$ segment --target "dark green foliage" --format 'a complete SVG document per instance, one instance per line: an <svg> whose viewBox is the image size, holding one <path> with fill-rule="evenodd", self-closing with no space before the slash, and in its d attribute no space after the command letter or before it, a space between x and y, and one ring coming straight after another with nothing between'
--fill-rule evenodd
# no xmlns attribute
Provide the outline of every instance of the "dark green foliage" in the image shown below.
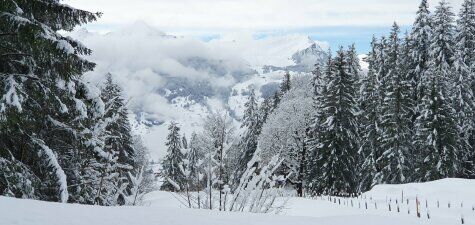
<svg viewBox="0 0 475 225"><path fill-rule="evenodd" d="M92 137L88 133L93 122L86 117L95 118L101 116L98 110L102 103L89 87L81 81L81 74L94 68L94 64L83 59L81 55L90 54L90 50L73 40L56 33L59 29L70 30L75 26L96 20L98 14L91 13L71 8L56 1L43 1L35 0L29 1L1 0L0 5L0 72L1 76L0 89L2 93L0 130L0 156L15 164L22 164L17 169L24 170L23 174L34 174L42 183L42 187L35 190L34 194L36 198L53 201L77 201L76 195L81 195L79 189L82 173L88 166L87 162L76 160L80 157L88 158L94 147L86 141ZM70 199L65 181L72 186ZM10 187L0 185L2 191Z"/></svg>
<svg viewBox="0 0 475 225"><path fill-rule="evenodd" d="M167 154L164 159L162 163L162 176L164 179L162 186L160 188L161 190L172 191L177 191L184 190L186 185L186 179L184 167L184 162L185 156L182 151L182 144L178 124L173 121L168 128L169 132L166 143L167 149Z"/></svg>
<svg viewBox="0 0 475 225"><path fill-rule="evenodd" d="M411 117L413 108L411 82L408 78L404 68L406 64L404 49L405 48L399 37L399 28L397 24L394 24L388 42L385 60L388 70L383 79L385 80L385 86L379 87L384 93L381 108L379 126L379 147L383 150L378 154L375 162L378 169L373 181L374 184L385 183L402 183L410 180L411 166L410 155L412 147L411 136Z"/></svg>
<svg viewBox="0 0 475 225"><path fill-rule="evenodd" d="M354 97L356 93L355 86L356 80L349 67L345 51L341 48L329 66L331 72L325 78L326 90L322 94L321 102L318 109L318 126L320 127L316 137L315 145L310 148L312 152L308 161L310 172L308 186L311 192L321 194L340 195L349 195L357 192L356 171L358 144L356 117L357 107Z"/></svg>

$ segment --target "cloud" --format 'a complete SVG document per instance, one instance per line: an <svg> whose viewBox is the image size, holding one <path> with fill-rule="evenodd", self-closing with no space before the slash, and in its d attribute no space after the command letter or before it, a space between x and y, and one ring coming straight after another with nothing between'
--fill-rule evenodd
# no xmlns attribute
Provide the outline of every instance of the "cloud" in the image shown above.
<svg viewBox="0 0 475 225"><path fill-rule="evenodd" d="M176 109L172 108L164 92L172 88L177 89L172 91L181 91L179 88L187 84L192 87L194 83L206 84L209 89L201 92L206 96L210 97L222 89L229 90L231 86L235 84L237 74L249 72L248 63L244 60L220 49L210 47L207 43L195 38L176 37L168 35L142 22L138 22L115 31L105 34L91 33L85 30L79 30L71 34L75 38L79 39L87 46L93 50L93 54L87 58L97 63L96 69L86 74L86 78L94 84L99 84L103 82L106 73L110 72L124 89L127 98L131 98L130 105L133 110L146 112L155 116L162 121L175 119L180 115L175 113Z"/></svg>
<svg viewBox="0 0 475 225"><path fill-rule="evenodd" d="M297 0L199 0L137 0L133 1L119 0L68 0L64 2L74 6L94 11L103 11L104 15L97 24L107 27L127 24L137 20L143 20L170 33L199 33L203 34L216 32L220 33L239 30L249 30L253 31L297 29L307 27L336 26L379 26L391 24L394 20L403 25L411 25L418 7L420 0ZM456 8L461 4L462 0L450 0L449 2ZM431 6L435 6L438 0L429 0Z"/></svg>

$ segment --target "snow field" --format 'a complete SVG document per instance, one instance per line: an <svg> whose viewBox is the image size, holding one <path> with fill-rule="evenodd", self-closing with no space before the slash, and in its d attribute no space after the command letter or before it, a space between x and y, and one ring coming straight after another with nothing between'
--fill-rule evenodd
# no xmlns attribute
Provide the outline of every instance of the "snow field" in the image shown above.
<svg viewBox="0 0 475 225"><path fill-rule="evenodd" d="M380 185L356 198L338 198L326 196L321 196L314 199L291 197L281 215L212 211L208 210L188 209L181 203L177 201L175 194L159 191L148 194L143 206L131 207L106 207L56 203L0 197L0 225L7 225L158 225L268 225L361 225L416 225L420 224L439 225L454 225L461 224L461 218L463 214L465 224L475 224L475 211L471 208L475 202L475 180L453 179L444 179L438 181L415 184L391 185ZM420 206L421 218L416 217L415 198L420 199ZM401 212L396 212L398 204ZM430 219L425 215L430 212ZM427 198L427 208L424 202ZM364 207L367 202L368 208Z"/></svg>
<svg viewBox="0 0 475 225"><path fill-rule="evenodd" d="M377 185L370 191L362 194L361 196L352 198L340 198L328 196L321 196L314 199L307 199L297 198L291 199L286 212L287 215L311 215L319 217L323 216L362 215L376 215L392 217L409 218L416 218L421 222L425 224L462 224L462 217L465 224L475 224L475 180L457 179L444 179L436 181L424 183L414 183L398 185ZM419 209L420 217L417 217L417 213L416 198L419 203Z"/></svg>

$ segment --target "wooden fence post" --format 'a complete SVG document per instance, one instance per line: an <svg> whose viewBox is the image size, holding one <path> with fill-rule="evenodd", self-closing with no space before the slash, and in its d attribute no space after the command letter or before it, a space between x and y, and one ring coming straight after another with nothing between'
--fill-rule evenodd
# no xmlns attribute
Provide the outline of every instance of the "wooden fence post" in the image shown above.
<svg viewBox="0 0 475 225"><path fill-rule="evenodd" d="M420 216L419 205L419 201L417 196L416 199L416 213L418 214L416 214L419 219L421 215Z"/></svg>

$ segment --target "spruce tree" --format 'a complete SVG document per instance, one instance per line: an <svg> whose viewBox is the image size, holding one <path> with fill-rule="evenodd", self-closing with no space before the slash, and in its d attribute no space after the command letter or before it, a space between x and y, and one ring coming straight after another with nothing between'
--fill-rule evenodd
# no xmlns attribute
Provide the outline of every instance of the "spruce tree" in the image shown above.
<svg viewBox="0 0 475 225"><path fill-rule="evenodd" d="M260 105L258 111L260 124L264 124L266 122L269 115L272 111L273 107L273 99L270 97L266 98L265 98Z"/></svg>
<svg viewBox="0 0 475 225"><path fill-rule="evenodd" d="M202 182L201 177L203 172L201 166L204 156L200 149L199 143L198 136L196 133L192 133L191 138L189 144L189 149L186 155L187 163L186 168L189 173L188 176L188 183L190 184L190 188L193 190L200 191L202 187Z"/></svg>
<svg viewBox="0 0 475 225"><path fill-rule="evenodd" d="M368 71L366 75L362 80L362 84L359 102L361 112L359 118L358 116L361 129L361 142L359 151L361 168L359 173L358 192L366 191L370 189L377 171L376 168L376 159L381 155L380 150L380 120L381 108L379 103L381 102L379 88L380 87L377 68L378 45L379 45L378 41L373 35L373 39L371 43L371 51L364 60L368 63Z"/></svg>
<svg viewBox="0 0 475 225"><path fill-rule="evenodd" d="M349 68L349 72L354 79L355 81L355 88L356 92L355 99L359 99L360 98L359 93L360 95L361 79L362 71L360 63L360 60L357 53L355 44L353 44L348 47L348 50L346 54L348 66Z"/></svg>
<svg viewBox="0 0 475 225"><path fill-rule="evenodd" d="M177 192L184 189L186 184L186 179L184 167L184 162L185 156L182 151L182 144L180 134L180 129L176 122L171 122L168 128L169 132L166 143L167 149L167 153L162 163L162 177L164 178L164 182L160 188L161 190Z"/></svg>
<svg viewBox="0 0 475 225"><path fill-rule="evenodd" d="M425 181L457 176L460 170L459 159L460 155L458 143L458 131L455 119L455 111L451 103L450 92L453 73L454 43L454 35L453 14L450 7L446 1L442 1L436 9L433 19L433 34L431 40L430 51L429 70L423 76L422 83L424 86L424 96L419 107L421 114L418 118L416 126L417 130L417 144L420 151L419 155L424 157L419 163L419 179Z"/></svg>
<svg viewBox="0 0 475 225"><path fill-rule="evenodd" d="M283 80L280 86L280 90L279 90L282 96L285 92L286 92L290 90L291 88L291 77L289 71L286 71L285 75L284 76Z"/></svg>
<svg viewBox="0 0 475 225"><path fill-rule="evenodd" d="M412 148L411 139L411 119L413 104L412 105L411 85L403 69L405 61L403 59L401 41L399 37L399 26L394 22L389 39L386 60L388 67L388 72L385 76L386 86L380 88L384 88L383 104L381 106L381 124L380 126L382 130L380 144L383 152L376 160L377 168L380 168L375 177L374 184L385 183L392 183L396 184L406 182L410 176L411 171L410 152Z"/></svg>
<svg viewBox="0 0 475 225"><path fill-rule="evenodd" d="M91 50L74 40L59 33L60 30L71 31L77 26L96 20L100 14L79 10L55 1L47 1L33 0L29 1L7 0L0 3L0 71L2 75L0 81L1 100L0 113L0 161L9 168L1 169L0 193L18 197L27 197L51 201L93 203L94 193L92 188L87 189L87 179L94 176L95 171L87 161L92 161L102 152L101 146L97 146L91 133L95 123L102 115L103 105L97 90L82 80L82 74L93 69L95 64L85 60L82 56L90 54ZM13 176L1 176L5 171L16 171L25 175L20 178Z"/></svg>
<svg viewBox="0 0 475 225"><path fill-rule="evenodd" d="M462 5L457 22L455 40L456 46L454 67L454 93L452 94L456 113L456 118L458 127L459 145L461 151L462 169L460 176L468 178L475 175L474 159L475 155L475 101L473 85L475 84L475 72L474 68L475 62L475 0L465 0Z"/></svg>
<svg viewBox="0 0 475 225"><path fill-rule="evenodd" d="M422 0L416 14L416 18L411 30L409 38L410 41L406 44L409 46L409 62L407 63L408 69L408 75L412 85L414 108L411 117L412 122L411 126L412 136L416 136L416 120L421 114L420 106L425 93L426 93L423 78L429 67L431 38L432 38L433 28L432 30L433 23L431 14L427 0ZM424 157L417 145L415 145L413 150L416 154L415 157ZM416 174L414 178L418 177L420 176ZM415 159L419 161L423 159Z"/></svg>
<svg viewBox="0 0 475 225"><path fill-rule="evenodd" d="M286 71L283 78L282 83L281 83L278 91L274 93L273 98L273 104L272 109L271 111L275 109L279 104L283 96L286 92L290 90L291 86L291 77L289 71Z"/></svg>
<svg viewBox="0 0 475 225"><path fill-rule="evenodd" d="M328 78L330 78L332 74L332 66L333 62L332 53L329 48L328 57L325 62L321 65L317 65L313 72L313 84L314 94L313 98L315 111L310 125L308 129L308 149L309 153L307 158L305 187L310 194L315 195L321 194L318 185L319 172L316 166L316 160L319 154L317 147L319 143L318 135L320 134L321 128L319 120L323 118L322 115L323 112L321 111L324 107L324 100L327 90Z"/></svg>
<svg viewBox="0 0 475 225"><path fill-rule="evenodd" d="M422 81L422 77L429 67L429 60L430 42L432 35L432 21L431 14L429 10L428 0L422 0L416 15L416 19L412 27L412 30L410 34L411 56L412 60L410 66L410 77L412 81L413 91L414 89L413 97L415 102L421 101L424 91L424 87Z"/></svg>
<svg viewBox="0 0 475 225"><path fill-rule="evenodd" d="M246 129L239 143L239 147L242 152L240 156L237 170L236 179L240 179L241 176L247 168L247 164L252 158L257 148L257 143L260 133L262 125L259 116L259 110L257 100L254 89L251 89L247 102L245 104L245 109L242 123L241 127Z"/></svg>
<svg viewBox="0 0 475 225"><path fill-rule="evenodd" d="M314 175L309 185L313 193L335 195L341 196L356 193L357 187L355 166L358 147L358 143L356 117L357 108L355 98L355 77L351 76L349 67L346 56L346 52L341 47L332 63L330 76L326 78L327 82L327 90L324 94L319 111L319 122L318 143L313 150L310 166Z"/></svg>
<svg viewBox="0 0 475 225"><path fill-rule="evenodd" d="M118 189L116 194L121 201L123 201L127 195L131 195L131 182L128 176L129 172L135 175L131 169L135 167L134 162L135 154L134 150L130 124L128 118L128 111L123 95L121 87L113 81L112 74L108 73L106 76L106 81L102 90L102 99L105 104L105 113L106 123L104 132L105 136L105 142L104 151L111 154L111 158L116 158L113 163L116 164L116 169L108 172L111 174L118 172L118 176L115 178L114 185Z"/></svg>
<svg viewBox="0 0 475 225"><path fill-rule="evenodd" d="M383 105L384 98L387 85L389 81L388 76L390 70L390 66L388 62L389 57L388 56L388 52L390 48L388 46L388 38L384 36L382 36L379 43L377 53L376 60L375 64L377 73L377 77L380 83L378 91L379 91L379 95L382 96L379 100L380 100L380 105Z"/></svg>

